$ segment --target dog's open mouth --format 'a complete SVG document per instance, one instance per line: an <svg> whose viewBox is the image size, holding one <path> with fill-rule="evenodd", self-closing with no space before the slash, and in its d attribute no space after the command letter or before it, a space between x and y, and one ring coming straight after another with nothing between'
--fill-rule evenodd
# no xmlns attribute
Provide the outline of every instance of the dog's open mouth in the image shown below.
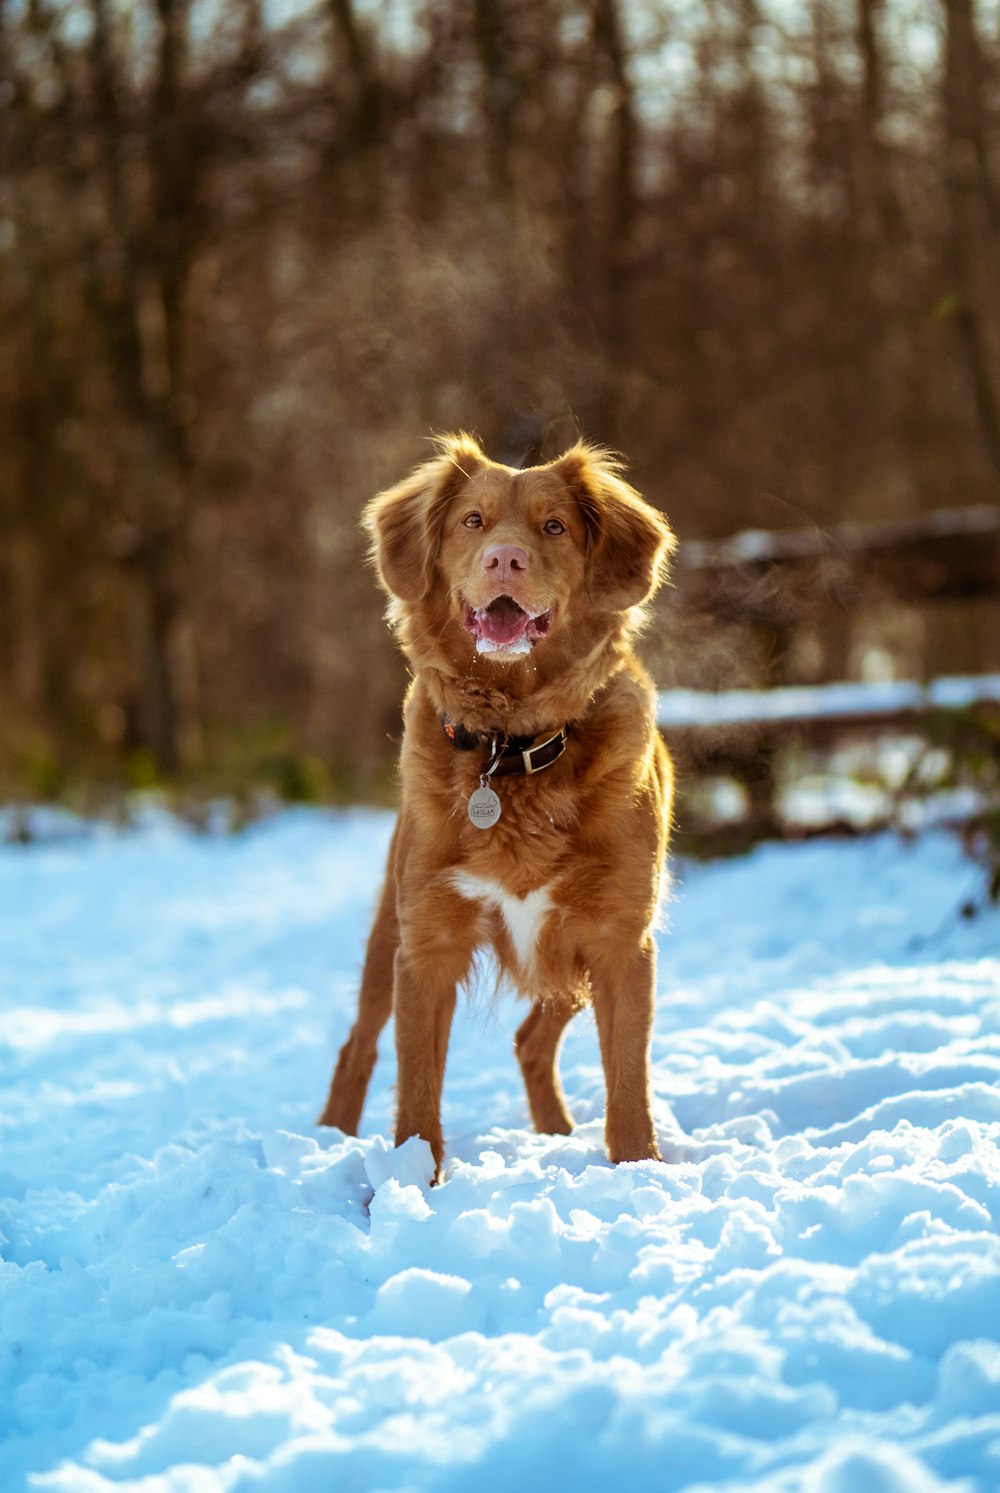
<svg viewBox="0 0 1000 1493"><path fill-rule="evenodd" d="M503 652L510 654L525 654L530 652L535 641L546 636L550 630L553 618L553 608L533 616L509 596L501 595L484 607L476 609L464 602L464 627L476 638L476 648L479 653Z"/></svg>

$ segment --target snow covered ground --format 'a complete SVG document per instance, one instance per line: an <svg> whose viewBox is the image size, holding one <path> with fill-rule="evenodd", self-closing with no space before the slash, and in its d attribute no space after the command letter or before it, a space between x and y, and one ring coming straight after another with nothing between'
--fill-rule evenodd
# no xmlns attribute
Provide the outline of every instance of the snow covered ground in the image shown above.
<svg viewBox="0 0 1000 1493"><path fill-rule="evenodd" d="M579 1017L562 1056L565 1087L580 1126L571 1139L533 1135L511 1052L516 1003L465 1006L457 1022L446 1088L449 1177L429 1189L422 1141L390 1150L393 1065L388 1033L360 1141L312 1125L343 1033L391 822L387 815L283 813L235 838L199 836L162 820L130 834L90 831L75 840L0 849L0 1487L80 1490L506 1493L513 1489L753 1490L757 1493L995 1493L1000 1480L1000 916L961 917L983 878L945 834L770 847L722 864L682 864L661 953L654 1087L669 1164L608 1165L601 1148L602 1081L592 1020Z"/></svg>

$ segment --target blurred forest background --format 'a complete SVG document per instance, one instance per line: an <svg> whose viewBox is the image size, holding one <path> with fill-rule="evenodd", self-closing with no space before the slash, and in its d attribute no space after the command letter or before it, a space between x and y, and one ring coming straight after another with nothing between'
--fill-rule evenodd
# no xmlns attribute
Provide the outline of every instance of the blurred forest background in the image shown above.
<svg viewBox="0 0 1000 1493"><path fill-rule="evenodd" d="M1000 15L989 0L295 0L0 0L0 786L44 794L72 781L232 780L269 774L287 791L367 792L388 776L404 672L387 637L357 523L362 502L426 455L428 433L465 426L511 464L552 456L580 432L626 453L635 485L668 513L682 539L712 540L739 530L910 517L936 508L995 502L1000 488ZM662 683L699 684L699 661L678 651Z"/></svg>

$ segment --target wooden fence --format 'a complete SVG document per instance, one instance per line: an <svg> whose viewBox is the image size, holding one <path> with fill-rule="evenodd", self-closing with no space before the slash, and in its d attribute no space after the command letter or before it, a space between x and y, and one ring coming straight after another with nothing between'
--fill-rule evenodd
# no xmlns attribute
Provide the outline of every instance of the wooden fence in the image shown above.
<svg viewBox="0 0 1000 1493"><path fill-rule="evenodd" d="M1000 780L1000 632L997 622L1000 587L1000 509L981 506L933 513L912 521L843 525L830 531L747 532L715 543L688 542L680 546L665 635L711 639L720 628L744 637L758 662L759 687L702 689L686 684L661 691L658 720L679 761L682 791L710 777L734 779L745 793L744 832L752 835L779 832L784 827L779 798L792 761L833 749L847 740L897 734L953 743L961 726L983 766L980 781ZM932 676L925 665L916 679L850 680L842 678L851 623L865 607L920 609L933 638L937 609L964 603L967 626L952 651L963 673ZM803 629L821 630L826 640L825 679L807 684L795 678L796 644ZM993 671L964 673L971 657L992 660ZM709 828L696 813L700 835Z"/></svg>

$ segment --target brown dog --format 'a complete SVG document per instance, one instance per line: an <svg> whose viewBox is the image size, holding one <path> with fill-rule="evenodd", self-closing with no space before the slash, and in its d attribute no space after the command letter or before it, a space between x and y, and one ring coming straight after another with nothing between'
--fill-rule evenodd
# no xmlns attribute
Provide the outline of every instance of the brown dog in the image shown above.
<svg viewBox="0 0 1000 1493"><path fill-rule="evenodd" d="M392 599L389 615L415 674L406 701L401 765L402 803L362 976L357 1020L338 1060L321 1123L356 1133L382 1027L394 1011L398 1065L397 1145L415 1134L430 1142L439 1175L444 1151L439 1107L457 987L467 979L477 948L491 946L505 975L533 1004L515 1039L533 1121L539 1131L567 1133L572 1129L556 1069L557 1049L569 1018L589 998L595 1011L607 1091L605 1139L612 1161L659 1157L650 1104L649 1056L654 996L654 925L664 869L672 784L671 764L654 725L654 688L629 646L644 605L660 582L674 539L666 521L621 479L619 465L604 452L581 443L550 464L518 471L492 462L470 437L442 439L438 456L371 501L365 514L381 581Z"/></svg>

